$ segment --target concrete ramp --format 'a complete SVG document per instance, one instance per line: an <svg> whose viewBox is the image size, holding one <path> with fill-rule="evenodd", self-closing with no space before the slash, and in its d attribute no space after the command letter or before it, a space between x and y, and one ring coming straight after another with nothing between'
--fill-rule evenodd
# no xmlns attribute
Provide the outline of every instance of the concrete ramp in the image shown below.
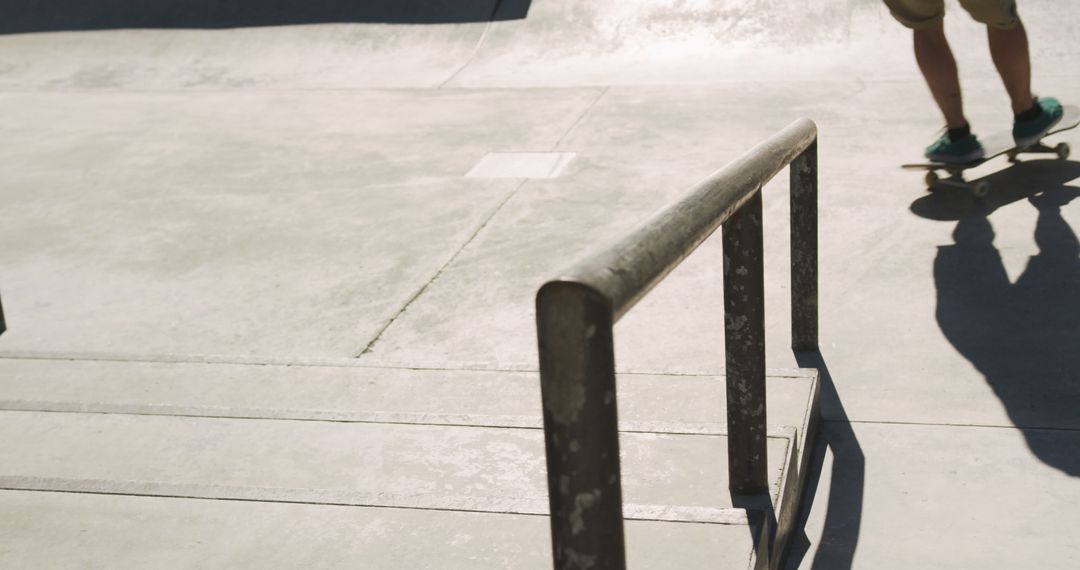
<svg viewBox="0 0 1080 570"><path fill-rule="evenodd" d="M63 2L46 10L24 7L6 10L0 34L0 87L72 88L205 89L264 87L312 88L554 86L657 84L712 84L738 81L827 80L911 77L915 71L905 30L895 22L880 0L830 2L758 0L634 0L599 0L585 4L571 0L486 0L479 2L369 2L259 3L249 6L206 2L138 3L118 0L102 3ZM1022 14L1032 29L1053 31L1055 35L1034 34L1031 48L1042 73L1069 73L1067 64L1080 50L1067 32L1080 26L1080 13L1060 10L1052 0L1030 0L1022 4ZM953 3L954 16L947 19L950 34L961 44L981 44L983 32ZM961 51L957 54L966 73L993 73L986 53Z"/></svg>
<svg viewBox="0 0 1080 570"><path fill-rule="evenodd" d="M838 80L909 77L915 72L907 31L893 19L881 0L844 0L835 2L758 0L679 0L643 1L601 0L584 3L567 0L537 0L526 19L493 26L472 63L455 78L454 85L470 86L685 84L710 84L743 81ZM1037 29L1057 30L1053 37L1033 36L1033 54L1050 72L1068 73L1065 59L1080 52L1067 34L1080 23L1080 15L1074 10L1063 11L1051 0L1021 2L1022 15ZM985 44L984 33L955 3L949 4L954 17L947 18L950 36L960 45ZM962 64L982 74L993 70L983 52L957 53Z"/></svg>
<svg viewBox="0 0 1080 570"><path fill-rule="evenodd" d="M138 30L73 32L0 36L0 88L75 89L208 90L262 88L304 88L435 87L452 78L472 56L487 24L466 24L395 26L376 24L327 24L323 25L221 30Z"/></svg>

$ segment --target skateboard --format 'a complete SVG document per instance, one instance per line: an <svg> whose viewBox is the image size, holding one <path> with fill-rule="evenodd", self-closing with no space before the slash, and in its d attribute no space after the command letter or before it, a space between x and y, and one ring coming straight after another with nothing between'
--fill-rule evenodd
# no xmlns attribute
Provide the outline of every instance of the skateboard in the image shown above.
<svg viewBox="0 0 1080 570"><path fill-rule="evenodd" d="M944 187L958 188L971 191L976 197L985 197L990 190L990 182L983 180L972 182L966 181L963 176L965 170L977 167L1001 155L1007 155L1010 162L1015 163L1021 154L1055 154L1059 160L1066 160L1070 154L1070 146L1063 142L1051 147L1043 143L1042 139L1033 144L1021 147L1015 144L1010 131L996 133L983 140L984 157L968 163L954 164L931 161L923 163L903 164L902 169L926 170L925 181L929 190ZM1061 120L1041 138L1075 128L1080 124L1080 107L1065 104ZM948 172L948 177L939 176L938 171Z"/></svg>

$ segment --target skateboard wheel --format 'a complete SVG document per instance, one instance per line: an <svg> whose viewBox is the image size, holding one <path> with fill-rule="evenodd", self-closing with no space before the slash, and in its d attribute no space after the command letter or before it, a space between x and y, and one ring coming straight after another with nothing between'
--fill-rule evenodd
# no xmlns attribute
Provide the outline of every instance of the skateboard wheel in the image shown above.
<svg viewBox="0 0 1080 570"><path fill-rule="evenodd" d="M1070 146L1066 143L1059 143L1054 149L1057 155L1060 160L1066 160L1070 155Z"/></svg>
<svg viewBox="0 0 1080 570"><path fill-rule="evenodd" d="M939 177L936 172L930 171L926 173L925 180L926 184L929 188L935 186L939 180Z"/></svg>
<svg viewBox="0 0 1080 570"><path fill-rule="evenodd" d="M981 198L987 196L990 190L990 186L988 182L982 181L973 184L972 188L972 192L974 196Z"/></svg>

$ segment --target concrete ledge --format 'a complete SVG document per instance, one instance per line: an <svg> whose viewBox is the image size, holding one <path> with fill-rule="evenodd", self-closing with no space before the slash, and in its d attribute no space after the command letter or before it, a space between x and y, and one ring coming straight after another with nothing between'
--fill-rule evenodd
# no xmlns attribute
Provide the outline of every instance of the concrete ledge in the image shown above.
<svg viewBox="0 0 1080 570"><path fill-rule="evenodd" d="M777 528L771 550L770 567L774 570L781 568L785 561L790 542L791 534L797 522L804 487L809 476L810 461L820 421L820 378L817 371L813 370L813 381L811 385L803 422L799 427L790 447L784 472L785 476L778 493L779 501L777 508Z"/></svg>
<svg viewBox="0 0 1080 570"><path fill-rule="evenodd" d="M0 412L0 435L7 443L0 450L0 487L19 488L232 499L542 514L547 511L542 432L537 429L159 416L24 412ZM681 508L692 515L688 520L712 522L707 510L733 506L727 488L725 436L645 433L621 434L625 503L671 506L665 517L677 520ZM770 437L772 495L777 493L790 440L784 437ZM49 481L85 481L87 486L50 487ZM34 483L23 488L11 481Z"/></svg>

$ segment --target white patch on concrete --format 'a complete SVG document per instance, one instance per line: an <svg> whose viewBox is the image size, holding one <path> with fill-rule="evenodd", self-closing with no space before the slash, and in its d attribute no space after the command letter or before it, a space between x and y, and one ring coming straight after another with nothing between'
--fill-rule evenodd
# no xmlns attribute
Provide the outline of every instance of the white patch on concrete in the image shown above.
<svg viewBox="0 0 1080 570"><path fill-rule="evenodd" d="M484 156L465 176L469 178L526 178L549 179L558 177L576 156L576 153L560 152L493 152Z"/></svg>

